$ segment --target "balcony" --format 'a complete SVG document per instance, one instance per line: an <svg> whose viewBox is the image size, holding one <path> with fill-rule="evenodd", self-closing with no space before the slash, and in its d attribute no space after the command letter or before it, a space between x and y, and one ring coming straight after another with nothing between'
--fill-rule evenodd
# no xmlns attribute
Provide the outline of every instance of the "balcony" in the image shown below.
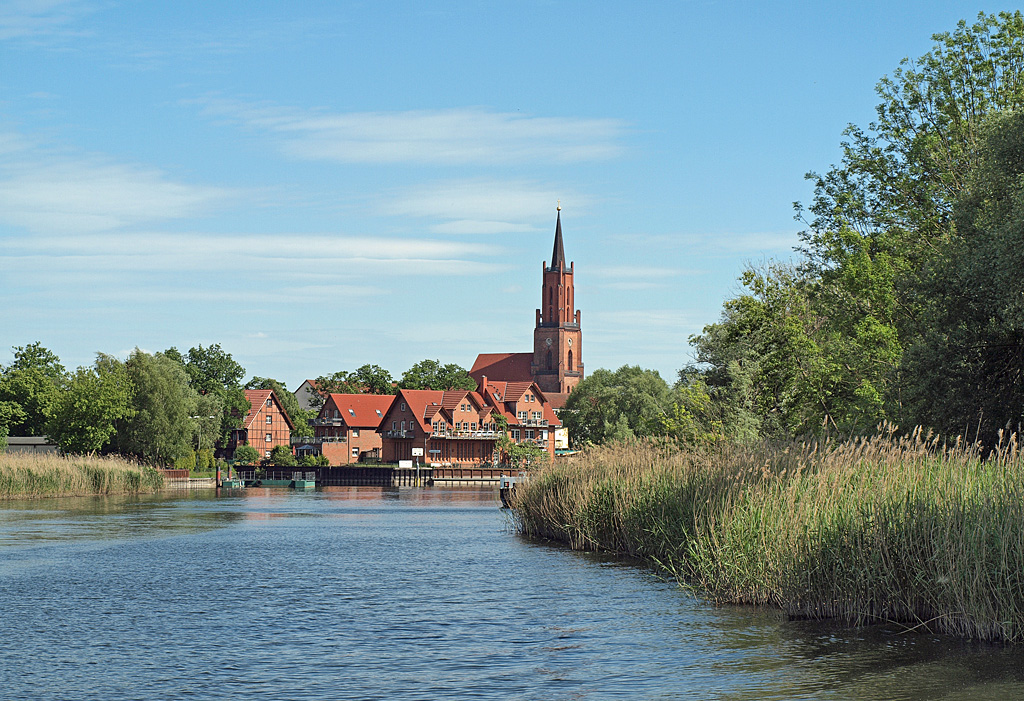
<svg viewBox="0 0 1024 701"><path fill-rule="evenodd" d="M532 427L540 427L547 428L549 424L547 420L542 418L537 419L532 418L528 419L517 419L517 425L521 426Z"/></svg>
<svg viewBox="0 0 1024 701"><path fill-rule="evenodd" d="M515 441L517 444L524 445L530 445L544 449L546 449L548 441L544 439L534 438L533 439L527 438L523 438Z"/></svg>
<svg viewBox="0 0 1024 701"><path fill-rule="evenodd" d="M340 426L344 425L344 419L339 417L340 418L318 418L309 420L308 423L311 426Z"/></svg>
<svg viewBox="0 0 1024 701"><path fill-rule="evenodd" d="M387 430L383 432L383 438L415 438L415 431L411 430Z"/></svg>
<svg viewBox="0 0 1024 701"><path fill-rule="evenodd" d="M347 437L343 436L331 436L309 437L291 436L291 443L292 445L334 443L343 443L347 442Z"/></svg>
<svg viewBox="0 0 1024 701"><path fill-rule="evenodd" d="M464 439L487 440L496 440L501 437L502 433L498 431L480 430L450 430L448 431L436 431L431 433L431 439Z"/></svg>

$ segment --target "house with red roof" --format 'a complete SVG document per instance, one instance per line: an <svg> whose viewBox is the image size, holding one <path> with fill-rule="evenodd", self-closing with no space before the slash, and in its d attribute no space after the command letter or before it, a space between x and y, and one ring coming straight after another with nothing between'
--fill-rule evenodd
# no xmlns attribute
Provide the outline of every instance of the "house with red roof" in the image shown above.
<svg viewBox="0 0 1024 701"><path fill-rule="evenodd" d="M390 395L356 394L328 394L317 417L312 422L315 434L313 438L304 440L298 450L302 453L319 453L327 457L331 465L344 465L370 459L380 459L382 443L378 429L394 398Z"/></svg>
<svg viewBox="0 0 1024 701"><path fill-rule="evenodd" d="M294 428L294 423L282 406L273 390L245 390L245 395L250 404L249 411L243 419L241 427L232 431L227 448L232 454L239 445L251 445L264 457L269 457L274 447L281 445L291 449L291 433Z"/></svg>
<svg viewBox="0 0 1024 701"><path fill-rule="evenodd" d="M502 427L513 441L538 446L554 456L554 430L561 425L539 388L532 382L510 383L501 382L491 383L485 380L478 391L399 390L386 413L380 427L382 439L382 461L389 462L418 459L421 464L448 465L490 465L498 463L497 444L503 434ZM422 457L412 455L415 448L422 452Z"/></svg>

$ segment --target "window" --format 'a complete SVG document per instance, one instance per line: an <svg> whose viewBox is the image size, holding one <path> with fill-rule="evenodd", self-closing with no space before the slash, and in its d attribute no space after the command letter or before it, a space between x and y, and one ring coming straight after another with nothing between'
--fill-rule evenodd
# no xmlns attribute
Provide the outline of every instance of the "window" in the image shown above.
<svg viewBox="0 0 1024 701"><path fill-rule="evenodd" d="M359 429L357 428L353 428L351 432L353 437L359 437Z"/></svg>
<svg viewBox="0 0 1024 701"><path fill-rule="evenodd" d="M474 421L471 425L471 430L475 431L477 429L477 425Z"/></svg>
<svg viewBox="0 0 1024 701"><path fill-rule="evenodd" d="M394 421L392 423L392 429L393 431L397 430L397 423L398 422Z"/></svg>
<svg viewBox="0 0 1024 701"><path fill-rule="evenodd" d="M352 457L354 458L358 458L359 454L359 448L357 447L353 447L352 450Z"/></svg>
<svg viewBox="0 0 1024 701"><path fill-rule="evenodd" d="M265 406L267 407L271 407L272 405L272 398L268 398L266 401Z"/></svg>
<svg viewBox="0 0 1024 701"><path fill-rule="evenodd" d="M406 405L403 401L400 405L400 408L402 412L406 411Z"/></svg>
<svg viewBox="0 0 1024 701"><path fill-rule="evenodd" d="M266 418L266 424L270 425L271 423L272 425L273 420L271 415L267 415Z"/></svg>
<svg viewBox="0 0 1024 701"><path fill-rule="evenodd" d="M545 441L547 441L548 435L548 431L546 430L541 430L540 433L540 438Z"/></svg>
<svg viewBox="0 0 1024 701"><path fill-rule="evenodd" d="M272 435L271 433L267 433L265 436L265 442L272 442Z"/></svg>
<svg viewBox="0 0 1024 701"><path fill-rule="evenodd" d="M378 409L376 409L376 414L380 417L382 418L382 412Z"/></svg>
<svg viewBox="0 0 1024 701"><path fill-rule="evenodd" d="M406 423L405 420L402 420L401 423L401 429L404 433L406 427Z"/></svg>
<svg viewBox="0 0 1024 701"><path fill-rule="evenodd" d="M271 456L271 451L265 451L265 458L270 458Z"/></svg>
<svg viewBox="0 0 1024 701"><path fill-rule="evenodd" d="M513 429L511 432L512 436L511 436L513 440L518 440L520 437L520 430L518 429Z"/></svg>
<svg viewBox="0 0 1024 701"><path fill-rule="evenodd" d="M525 411L521 411L517 412L517 418L521 420L526 420L527 418L527 412Z"/></svg>
<svg viewBox="0 0 1024 701"><path fill-rule="evenodd" d="M531 429L529 429L525 431L525 438L529 439L533 439L534 437L534 431Z"/></svg>
<svg viewBox="0 0 1024 701"><path fill-rule="evenodd" d="M351 408L348 409L349 414L353 417L355 417L355 413L353 409Z"/></svg>

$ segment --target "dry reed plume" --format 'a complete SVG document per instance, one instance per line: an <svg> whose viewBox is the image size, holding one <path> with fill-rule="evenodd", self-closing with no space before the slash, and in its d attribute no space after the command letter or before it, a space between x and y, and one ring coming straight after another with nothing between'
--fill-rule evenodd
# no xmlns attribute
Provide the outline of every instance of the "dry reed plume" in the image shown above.
<svg viewBox="0 0 1024 701"><path fill-rule="evenodd" d="M515 497L514 512L520 533L564 542L577 549L606 550L644 559L716 601L777 606L793 617L836 618L855 624L889 620L913 628L987 640L1024 641L1024 464L1013 435L984 459L973 447L945 446L919 433L901 440L889 436L837 442L722 447L710 452L688 451L642 442L596 448L538 473Z"/></svg>
<svg viewBox="0 0 1024 701"><path fill-rule="evenodd" d="M151 492L161 487L163 483L161 475L151 468L134 464L117 457L77 456L62 456L51 454L37 454L5 453L0 455L0 499L15 498L78 496Z"/></svg>

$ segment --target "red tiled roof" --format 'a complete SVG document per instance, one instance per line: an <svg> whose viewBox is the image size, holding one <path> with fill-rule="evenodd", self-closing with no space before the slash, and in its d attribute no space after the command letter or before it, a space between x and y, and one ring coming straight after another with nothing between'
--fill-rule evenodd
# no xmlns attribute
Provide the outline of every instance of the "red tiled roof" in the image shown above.
<svg viewBox="0 0 1024 701"><path fill-rule="evenodd" d="M274 395L273 390L266 389L252 390L244 390L245 396L250 404L249 410L243 420L242 428L246 429L250 429L254 420L259 414L260 410L266 403L267 399ZM275 396L274 401L289 427L294 430L295 426L293 421Z"/></svg>
<svg viewBox="0 0 1024 701"><path fill-rule="evenodd" d="M328 401L335 406L348 426L354 428L371 428L375 430L379 427L384 415L394 399L394 395L352 394L330 394Z"/></svg>
<svg viewBox="0 0 1024 701"><path fill-rule="evenodd" d="M484 375L490 380L510 382L532 382L531 366L533 359L533 353L486 353L479 354L469 374L475 380L479 383Z"/></svg>
<svg viewBox="0 0 1024 701"><path fill-rule="evenodd" d="M398 395L394 398L403 397L413 415L417 417L420 424L420 429L426 433L431 427L426 418L428 407L432 404L437 404L441 406L444 392L437 390L418 390L400 389Z"/></svg>

